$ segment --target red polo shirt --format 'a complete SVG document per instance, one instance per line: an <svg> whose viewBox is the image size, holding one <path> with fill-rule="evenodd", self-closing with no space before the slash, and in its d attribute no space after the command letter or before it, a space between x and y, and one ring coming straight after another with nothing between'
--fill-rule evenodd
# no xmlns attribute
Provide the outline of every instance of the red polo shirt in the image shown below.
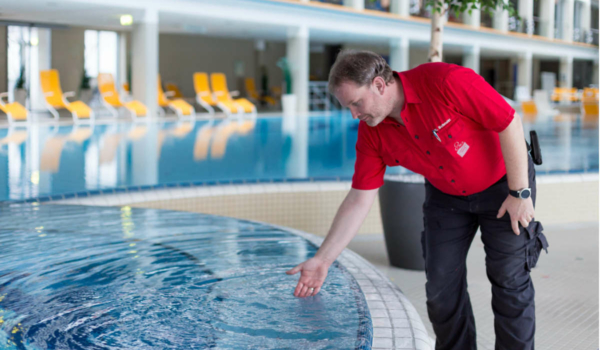
<svg viewBox="0 0 600 350"><path fill-rule="evenodd" d="M352 184L352 188L364 190L375 189L382 186L386 166L402 166L416 173L422 174L433 186L445 193L453 195L470 195L485 190L507 173L501 151L498 133L504 130L512 121L515 111L482 77L470 69L447 63L427 63L410 70L394 74L400 77L404 91L405 103L400 113L404 126L388 116L377 127L369 127L363 120L359 124L356 151L357 156Z"/></svg>

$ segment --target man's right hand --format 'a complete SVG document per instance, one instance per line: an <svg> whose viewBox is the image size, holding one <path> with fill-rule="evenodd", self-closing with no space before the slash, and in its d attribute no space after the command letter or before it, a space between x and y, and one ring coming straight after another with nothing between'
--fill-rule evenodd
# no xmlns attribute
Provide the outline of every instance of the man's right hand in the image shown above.
<svg viewBox="0 0 600 350"><path fill-rule="evenodd" d="M330 264L328 262L316 257L314 257L298 265L285 273L291 276L301 271L301 275L296 288L294 292L294 296L302 298L304 297L316 295L320 290L326 278Z"/></svg>

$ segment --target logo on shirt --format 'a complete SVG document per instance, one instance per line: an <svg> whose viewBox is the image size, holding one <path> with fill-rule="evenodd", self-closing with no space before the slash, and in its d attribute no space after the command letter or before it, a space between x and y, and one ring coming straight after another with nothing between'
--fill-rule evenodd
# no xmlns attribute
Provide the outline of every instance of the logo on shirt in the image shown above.
<svg viewBox="0 0 600 350"><path fill-rule="evenodd" d="M460 157L464 157L464 156L469 149L471 147L465 142L455 142L454 146L455 150Z"/></svg>

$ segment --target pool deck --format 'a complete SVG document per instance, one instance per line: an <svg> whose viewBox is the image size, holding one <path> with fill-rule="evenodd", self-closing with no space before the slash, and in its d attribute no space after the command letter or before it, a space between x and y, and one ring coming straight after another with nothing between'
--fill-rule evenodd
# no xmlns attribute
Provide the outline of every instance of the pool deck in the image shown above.
<svg viewBox="0 0 600 350"><path fill-rule="evenodd" d="M544 231L549 243L549 254L542 253L537 266L531 273L536 291L536 305L537 327L535 343L537 348L547 350L597 349L599 345L599 234L599 222L546 225ZM350 249L356 252L373 264L404 292L421 317L430 336L435 337L426 309L425 284L426 280L424 271L415 271L391 267L388 261L383 234L357 236L349 245ZM494 349L495 338L491 305L491 285L486 277L483 245L479 232L471 247L467 260L469 293L471 297L477 328L477 341L478 349Z"/></svg>

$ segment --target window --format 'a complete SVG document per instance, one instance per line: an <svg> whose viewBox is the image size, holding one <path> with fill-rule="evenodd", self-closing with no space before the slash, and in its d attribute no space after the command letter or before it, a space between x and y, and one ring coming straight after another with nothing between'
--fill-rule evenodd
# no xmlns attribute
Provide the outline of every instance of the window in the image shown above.
<svg viewBox="0 0 600 350"><path fill-rule="evenodd" d="M84 35L85 37L84 66L87 76L95 79L99 73L108 73L112 74L115 81L118 81L117 73L118 59L118 36L117 32L107 31L86 30Z"/></svg>
<svg viewBox="0 0 600 350"><path fill-rule="evenodd" d="M7 33L8 44L7 51L7 63L8 73L7 71L9 99L14 99L14 90L22 70L25 83L23 88L27 89L29 82L28 76L29 72L31 27L13 26L7 26ZM18 101L22 103L25 101Z"/></svg>

